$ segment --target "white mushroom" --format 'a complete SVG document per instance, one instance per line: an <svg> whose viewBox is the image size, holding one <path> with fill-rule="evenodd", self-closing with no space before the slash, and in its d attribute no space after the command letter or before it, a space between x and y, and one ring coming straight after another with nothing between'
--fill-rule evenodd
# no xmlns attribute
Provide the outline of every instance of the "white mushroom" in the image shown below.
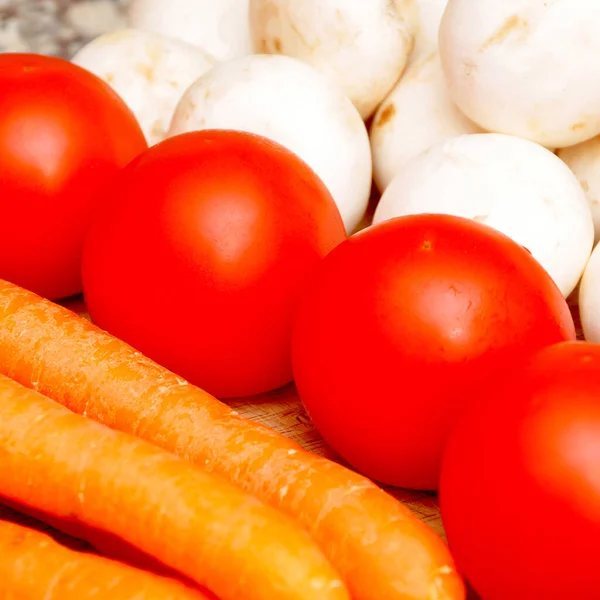
<svg viewBox="0 0 600 600"><path fill-rule="evenodd" d="M250 0L250 21L255 50L262 53L287 55L307 62L328 77L339 86L355 105L364 119L368 118L392 88L404 70L412 45L412 37L408 32L405 22L391 0Z"/></svg>
<svg viewBox="0 0 600 600"><path fill-rule="evenodd" d="M395 0L397 8L408 24L411 32L414 38L414 47L409 59L409 64L420 60L438 48L438 35L440 23L448 0Z"/></svg>
<svg viewBox="0 0 600 600"><path fill-rule="evenodd" d="M581 280L579 291L579 308L580 318L585 339L590 342L600 343L600 245L596 245L588 262Z"/></svg>
<svg viewBox="0 0 600 600"><path fill-rule="evenodd" d="M375 212L374 223L402 215L421 213L446 213L473 219L497 229L527 248L549 273L565 297L571 293L580 278L593 246L594 232L591 211L584 191L571 170L552 152L534 142L502 134L485 133L458 136L440 143L407 162L385 191Z"/></svg>
<svg viewBox="0 0 600 600"><path fill-rule="evenodd" d="M596 137L575 146L559 149L556 155L563 160L571 169L576 175L587 194L590 204L594 221L595 231L595 241L600 240L600 137Z"/></svg>
<svg viewBox="0 0 600 600"><path fill-rule="evenodd" d="M365 212L370 194L372 170L369 140L365 126L358 112L341 90L304 62L283 56L255 55L218 65L193 84L184 95L177 108L171 126L170 135L201 129L238 129L265 136L287 147L310 165L329 189L339 208L348 232L353 231Z"/></svg>
<svg viewBox="0 0 600 600"><path fill-rule="evenodd" d="M223 61L251 54L252 46L250 35L248 13L248 0L131 0L128 11L128 23L130 27L151 31L179 39L202 49L219 61Z"/></svg>
<svg viewBox="0 0 600 600"><path fill-rule="evenodd" d="M395 88L381 105L376 113L371 126L370 134L375 182L380 191L384 191L394 177L409 159L442 140L462 134L481 132L480 128L464 116L453 103L448 94L437 50L415 63L411 64Z"/></svg>
<svg viewBox="0 0 600 600"><path fill-rule="evenodd" d="M496 1L470 0L449 0L440 28L439 47L442 63L452 97L462 111L486 130L510 134L530 139L548 147L561 147L579 143L600 133L600 36L597 29L600 22L600 2L596 0L514 0Z"/></svg>
<svg viewBox="0 0 600 600"><path fill-rule="evenodd" d="M79 50L71 61L89 70L107 82L123 99L136 116L149 143L153 144L162 140L166 135L176 106L186 89L198 78L215 64L214 60L199 49L185 43L153 33L129 29L101 35Z"/></svg>

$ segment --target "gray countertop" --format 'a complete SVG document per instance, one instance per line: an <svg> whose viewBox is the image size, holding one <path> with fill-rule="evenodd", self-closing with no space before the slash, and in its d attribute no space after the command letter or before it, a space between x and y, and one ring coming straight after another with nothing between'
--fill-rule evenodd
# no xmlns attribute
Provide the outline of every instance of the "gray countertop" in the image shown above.
<svg viewBox="0 0 600 600"><path fill-rule="evenodd" d="M129 0L0 0L0 52L34 52L70 58L84 43L105 32L125 26L124 11Z"/></svg>

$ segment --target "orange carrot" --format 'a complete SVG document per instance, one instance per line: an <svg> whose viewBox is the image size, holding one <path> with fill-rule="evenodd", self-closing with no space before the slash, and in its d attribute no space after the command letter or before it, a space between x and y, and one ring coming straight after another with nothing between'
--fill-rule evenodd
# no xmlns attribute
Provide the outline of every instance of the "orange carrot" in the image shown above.
<svg viewBox="0 0 600 600"><path fill-rule="evenodd" d="M85 540L88 545L107 557L156 574L177 579L181 581L185 581L197 589L201 587L165 565L153 557L141 551L113 533L95 528L68 518L60 518L54 515L26 506L21 503L8 500L1 497L1 504L18 514L43 523L56 531L61 532L80 543ZM209 593L206 588L202 588L205 593Z"/></svg>
<svg viewBox="0 0 600 600"><path fill-rule="evenodd" d="M63 520L71 520L99 530L110 532L213 592L222 600L348 600L348 595L341 581L316 545L304 531L285 515L217 476L203 472L180 458L140 439L108 428L72 412L40 394L0 375L0 497Z"/></svg>
<svg viewBox="0 0 600 600"><path fill-rule="evenodd" d="M270 429L239 417L236 412L197 387L193 386L68 310L6 282L0 282L0 370L27 386L35 388L76 412L84 414L113 428L137 435L225 477L293 516L309 531L344 578L354 600L462 600L466 594L445 543L406 507L365 478L337 464L303 450L296 444Z"/></svg>
<svg viewBox="0 0 600 600"><path fill-rule="evenodd" d="M46 534L8 521L0 521L0 577L1 585L0 598L20 600L79 600L105 598L113 600L206 600L207 596L176 581L148 573L99 556L75 551L64 546Z"/></svg>

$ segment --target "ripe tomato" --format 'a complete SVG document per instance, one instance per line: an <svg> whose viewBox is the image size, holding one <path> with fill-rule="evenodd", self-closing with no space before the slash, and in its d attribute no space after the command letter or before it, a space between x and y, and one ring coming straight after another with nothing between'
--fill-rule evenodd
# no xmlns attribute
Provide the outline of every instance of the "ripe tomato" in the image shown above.
<svg viewBox="0 0 600 600"><path fill-rule="evenodd" d="M31 54L0 54L0 200L3 211L0 227L0 276L52 299L73 295L81 291L80 259L84 236L95 204L103 201L102 187L116 172L147 147L143 134L133 114L107 84L85 70L61 59Z"/></svg>
<svg viewBox="0 0 600 600"><path fill-rule="evenodd" d="M450 425L467 400L469 386L476 386L475 395L487 393L494 365L505 359L557 341L575 338L573 321L564 299L546 272L525 249L492 228L458 217L443 215L414 215L391 220L369 228L345 241L325 259L313 284L301 302L294 328L292 353L294 373L299 393L314 423L327 441L354 467L376 480L408 488L436 489L442 450Z"/></svg>
<svg viewBox="0 0 600 600"><path fill-rule="evenodd" d="M112 191L116 205L102 214L92 228L84 250L83 275L85 296L92 320L162 364L219 397L227 397L254 394L278 387L291 380L290 340L292 315L300 290L323 256L346 237L338 209L324 184L303 161L283 147L258 136L242 132L208 130L175 136L151 148L125 169Z"/></svg>
<svg viewBox="0 0 600 600"><path fill-rule="evenodd" d="M497 375L493 384L485 387L485 401L466 411L449 438L443 464L440 490L442 514L448 537L459 567L485 600L562 600L580 598L597 598L600 593L600 571L597 564L600 547L600 345L577 342L564 342L542 350L523 365L512 364L512 373L502 372Z"/></svg>

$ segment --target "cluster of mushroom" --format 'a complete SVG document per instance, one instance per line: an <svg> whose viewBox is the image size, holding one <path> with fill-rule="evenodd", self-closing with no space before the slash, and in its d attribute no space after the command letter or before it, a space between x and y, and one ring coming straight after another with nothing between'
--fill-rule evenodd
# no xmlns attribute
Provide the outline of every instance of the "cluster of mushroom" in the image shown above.
<svg viewBox="0 0 600 600"><path fill-rule="evenodd" d="M412 213L448 213L476 219L507 234L528 249L547 270L565 297L579 298L584 333L589 341L600 341L600 249L592 254L594 243L600 239L600 136L600 39L595 30L600 18L600 3L587 0L515 0L489 3L466 0L205 0L131 0L128 29L99 37L78 52L73 61L102 77L124 98L140 121L150 144L187 131L211 128L241 129L270 137L294 151L309 164L331 190L349 234L371 223L368 212L373 180L381 195L372 221L376 222Z"/></svg>

